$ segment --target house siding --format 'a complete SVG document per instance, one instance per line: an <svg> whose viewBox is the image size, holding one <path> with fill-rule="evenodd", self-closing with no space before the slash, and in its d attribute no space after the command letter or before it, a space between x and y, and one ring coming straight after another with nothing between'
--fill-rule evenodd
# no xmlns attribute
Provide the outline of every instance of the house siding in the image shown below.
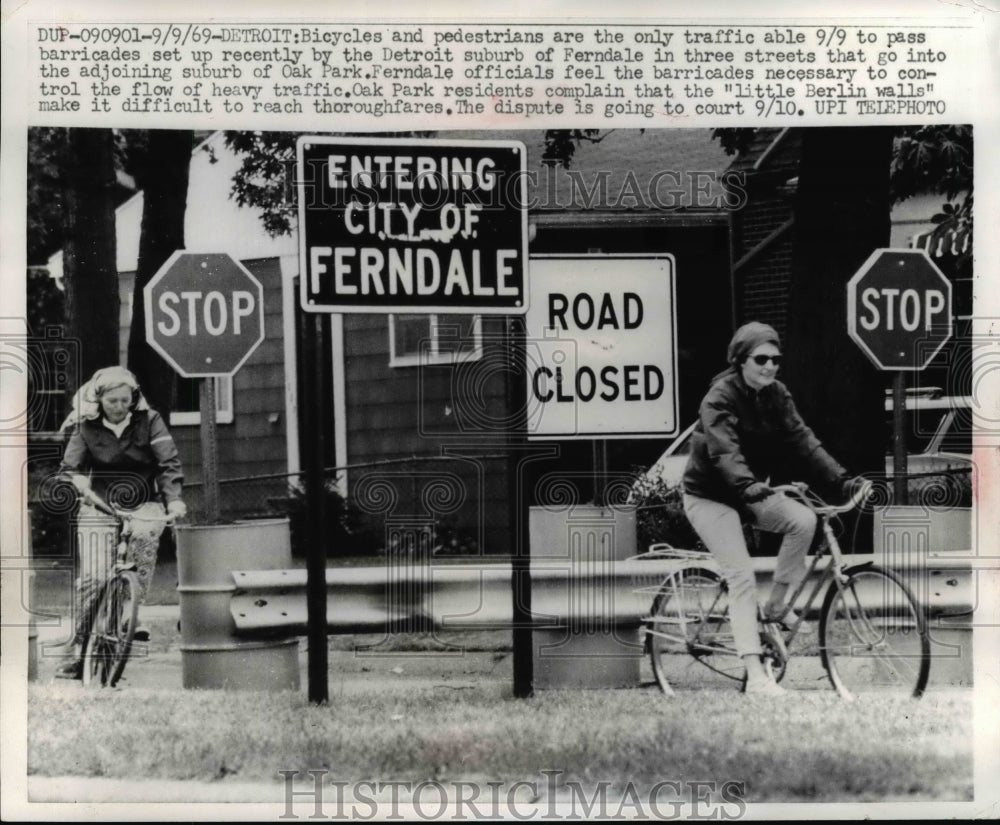
<svg viewBox="0 0 1000 825"><path fill-rule="evenodd" d="M446 524L468 549L490 553L508 551L506 538L508 497L505 459L420 461L441 456L449 447L461 449L463 455L482 455L498 451L507 435L488 422L500 420L506 407L504 375L492 368L505 356L502 319L487 317L482 320L484 343L483 359L460 365L389 366L389 316L353 314L344 316L347 435L350 465L413 457L418 460L350 471L352 503L370 515L377 545L401 519L412 525ZM391 506L378 506L371 484L389 485L393 491Z"/></svg>

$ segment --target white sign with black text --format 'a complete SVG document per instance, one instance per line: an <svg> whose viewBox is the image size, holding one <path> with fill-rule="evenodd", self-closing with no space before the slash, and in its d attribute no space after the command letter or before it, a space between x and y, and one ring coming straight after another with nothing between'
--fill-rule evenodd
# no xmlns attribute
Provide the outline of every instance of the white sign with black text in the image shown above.
<svg viewBox="0 0 1000 825"><path fill-rule="evenodd" d="M673 255L650 256L590 254L574 256L539 256L531 258L530 304L526 317L527 430L530 439L657 437L674 435L678 432L677 410L675 264Z"/></svg>

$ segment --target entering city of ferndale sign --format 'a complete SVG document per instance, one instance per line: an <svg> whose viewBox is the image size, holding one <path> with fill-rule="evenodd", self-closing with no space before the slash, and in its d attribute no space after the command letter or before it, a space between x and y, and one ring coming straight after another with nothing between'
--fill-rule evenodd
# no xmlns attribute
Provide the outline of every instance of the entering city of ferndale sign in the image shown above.
<svg viewBox="0 0 1000 825"><path fill-rule="evenodd" d="M523 144L512 141L454 141L304 136L297 144L302 309L311 312L413 313L424 312L519 314L526 312L527 214L523 206L527 155Z"/></svg>

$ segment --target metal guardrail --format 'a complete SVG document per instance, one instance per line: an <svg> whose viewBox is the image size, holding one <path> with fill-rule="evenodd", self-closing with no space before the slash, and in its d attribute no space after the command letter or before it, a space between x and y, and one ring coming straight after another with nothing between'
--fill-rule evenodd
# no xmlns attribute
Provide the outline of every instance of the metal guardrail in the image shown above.
<svg viewBox="0 0 1000 825"><path fill-rule="evenodd" d="M511 565L482 562L459 565L388 564L380 567L330 568L326 570L328 634L335 634L508 628L512 626ZM569 628L583 632L606 632L613 627L636 627L647 611L659 584L683 562L670 559L631 559L625 560L534 562L531 566L533 626L537 629ZM253 638L307 634L306 570L232 571L235 587L230 606L237 635ZM878 559L907 579L918 600L926 606L932 619L968 625L975 603L976 567L968 555L952 554L922 559L897 557ZM774 558L753 559L760 588L767 587L774 568ZM873 556L846 556L849 565L873 560Z"/></svg>

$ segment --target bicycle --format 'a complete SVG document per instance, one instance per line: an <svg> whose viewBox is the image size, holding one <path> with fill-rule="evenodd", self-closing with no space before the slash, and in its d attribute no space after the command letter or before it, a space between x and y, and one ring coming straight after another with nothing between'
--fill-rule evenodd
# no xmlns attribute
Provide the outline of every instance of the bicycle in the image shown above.
<svg viewBox="0 0 1000 825"><path fill-rule="evenodd" d="M820 573L796 620L787 626L758 617L764 667L777 682L785 676L792 643L806 622L818 595L826 588L820 607L819 654L826 673L838 693L848 701L866 690L895 691L919 698L927 685L930 663L930 644L925 614L900 576L869 561L848 568L830 521L867 501L873 490L870 481L861 487L845 505L829 505L799 484L776 486L777 493L792 496L811 508L819 519L820 539L807 574L791 594L788 604L795 605L816 573ZM656 681L666 696L674 693L669 677L677 656L689 657L714 671L737 680L746 679L743 664L734 647L729 618L727 587L717 565L708 552L681 550L666 545L655 545L641 557L676 558L678 565L656 588L650 615L643 618L647 647Z"/></svg>
<svg viewBox="0 0 1000 825"><path fill-rule="evenodd" d="M116 520L116 548L114 565L100 591L83 646L82 665L82 680L85 687L115 687L120 679L131 652L137 626L140 586L136 566L129 553L129 539L132 529L133 514L107 504L91 491L81 497ZM142 516L143 521L161 520L169 525L173 523L173 516L158 517Z"/></svg>

